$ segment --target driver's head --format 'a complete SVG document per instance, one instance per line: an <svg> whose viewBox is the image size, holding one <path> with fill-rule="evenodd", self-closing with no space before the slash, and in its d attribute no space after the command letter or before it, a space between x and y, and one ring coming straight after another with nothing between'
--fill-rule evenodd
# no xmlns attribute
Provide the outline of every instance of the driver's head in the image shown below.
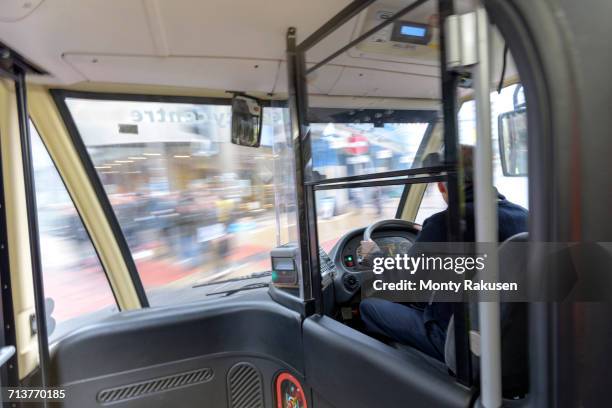
<svg viewBox="0 0 612 408"><path fill-rule="evenodd" d="M464 189L472 188L473 178L473 153L474 149L473 146L467 145L460 145L460 165L463 169L464 185ZM447 187L445 182L438 182L437 185L439 190L442 195L444 200L448 205L448 192Z"/></svg>

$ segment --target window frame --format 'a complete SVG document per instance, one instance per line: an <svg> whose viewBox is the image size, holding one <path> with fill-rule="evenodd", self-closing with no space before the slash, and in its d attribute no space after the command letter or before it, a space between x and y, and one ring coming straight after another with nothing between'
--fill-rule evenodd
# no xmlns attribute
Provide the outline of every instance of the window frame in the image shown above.
<svg viewBox="0 0 612 408"><path fill-rule="evenodd" d="M107 92L72 90L56 88L49 90L66 128L70 138L84 167L87 177L91 182L98 200L111 227L113 237L120 249L123 258L128 270L129 276L135 288L141 307L147 308L151 307L132 253L128 245L127 240L99 176L94 164L67 104L66 99L70 98L99 101L115 101L192 104L226 106L231 106L232 97L217 97L155 94L116 92ZM287 100L266 99L261 101L263 107L287 107Z"/></svg>

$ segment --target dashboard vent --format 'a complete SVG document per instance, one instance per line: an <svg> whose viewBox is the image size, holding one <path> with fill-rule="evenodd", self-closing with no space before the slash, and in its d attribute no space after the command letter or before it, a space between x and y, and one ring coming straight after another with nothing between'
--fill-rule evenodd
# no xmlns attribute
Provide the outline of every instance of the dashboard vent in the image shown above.
<svg viewBox="0 0 612 408"><path fill-rule="evenodd" d="M97 395L97 402L103 404L108 404L146 396L156 393L167 391L181 387L210 381L213 377L213 370L209 368L202 368L204 369L195 370L157 378L145 381L117 387L101 390Z"/></svg>
<svg viewBox="0 0 612 408"><path fill-rule="evenodd" d="M241 362L233 366L229 371L227 377L229 400L229 407L234 408L264 408L264 394L261 376L258 369L249 363Z"/></svg>

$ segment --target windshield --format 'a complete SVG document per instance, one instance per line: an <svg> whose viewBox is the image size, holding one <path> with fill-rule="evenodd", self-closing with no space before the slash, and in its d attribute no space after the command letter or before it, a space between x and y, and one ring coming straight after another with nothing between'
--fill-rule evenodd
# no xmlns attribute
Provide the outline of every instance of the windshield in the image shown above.
<svg viewBox="0 0 612 408"><path fill-rule="evenodd" d="M286 156L291 153L285 108L265 108L261 147L256 149L230 144L231 110L228 104L208 103L170 103L117 100L97 100L68 97L66 102L116 215L135 262L150 303L156 305L174 303L186 297L193 286L236 279L270 269L270 250L277 245L290 241L293 237L291 214L294 208L291 192L294 187L292 167Z"/></svg>
<svg viewBox="0 0 612 408"><path fill-rule="evenodd" d="M327 122L310 124L313 167L318 176L326 179L382 173L388 171L403 170L422 166L424 148L431 134L432 121L435 117L435 112L425 112L415 117L414 111L395 111L394 116L401 114L418 119L429 119L430 122L420 121L405 123L372 123L379 112L370 112L362 110L346 113L352 117L371 117L370 123L341 123ZM403 184L395 186L369 187L316 191L316 200L319 243L328 252L346 232L355 228L366 226L378 220L395 218L404 188ZM382 110L380 120L386 119Z"/></svg>

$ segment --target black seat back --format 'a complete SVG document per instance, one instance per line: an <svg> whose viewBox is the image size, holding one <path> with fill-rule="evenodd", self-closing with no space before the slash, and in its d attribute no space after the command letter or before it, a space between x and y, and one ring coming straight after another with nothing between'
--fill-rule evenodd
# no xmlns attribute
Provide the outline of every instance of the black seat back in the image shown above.
<svg viewBox="0 0 612 408"><path fill-rule="evenodd" d="M528 390L528 340L527 303L504 301L505 296L501 295L500 304L502 371L502 391L504 398L512 399L525 396ZM519 233L509 238L500 245L498 254L499 264L499 274L501 282L516 282L521 286L526 283L527 259L527 245L521 244L528 242L528 233ZM450 371L455 372L456 367L454 337L454 319L452 317L448 327L445 348L445 362ZM478 357L480 354L478 312L478 304L473 302L470 306L471 324L471 349ZM479 368L479 360L475 357L474 365L477 372Z"/></svg>
<svg viewBox="0 0 612 408"><path fill-rule="evenodd" d="M504 295L502 294L500 307L501 331L502 340L501 344L502 362L502 375L503 395L507 398L521 397L527 393L529 380L528 351L528 338L527 303L521 302L504 302ZM499 251L500 281L509 283L516 282L520 287L526 283L527 261L527 245L522 243L528 242L528 233L519 233L509 238L500 246Z"/></svg>

